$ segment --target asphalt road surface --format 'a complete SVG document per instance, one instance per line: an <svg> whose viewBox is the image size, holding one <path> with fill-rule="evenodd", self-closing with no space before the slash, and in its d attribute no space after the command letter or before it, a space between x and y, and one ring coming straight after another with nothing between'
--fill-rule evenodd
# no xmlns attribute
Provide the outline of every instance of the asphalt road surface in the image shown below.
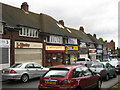
<svg viewBox="0 0 120 90"><path fill-rule="evenodd" d="M23 89L28 90L26 89L33 90L37 90L38 85L39 81L39 78L34 79L30 80L26 83L22 83L19 81L12 82L8 81L6 81L0 82L0 83L2 86L2 90L19 90L17 89L21 90L25 90ZM120 82L120 76L119 74L116 78L112 78L108 81L103 81L102 86L102 90L107 90L113 86L117 83Z"/></svg>

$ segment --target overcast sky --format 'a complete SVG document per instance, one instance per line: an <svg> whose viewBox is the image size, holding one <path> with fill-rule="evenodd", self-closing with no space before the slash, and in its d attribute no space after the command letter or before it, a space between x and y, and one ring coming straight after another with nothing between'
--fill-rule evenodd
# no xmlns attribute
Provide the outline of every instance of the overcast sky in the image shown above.
<svg viewBox="0 0 120 90"><path fill-rule="evenodd" d="M85 32L87 33L91 33L93 36L94 32L97 36L97 38L102 37L103 39L108 41L113 40L116 42L116 48L118 45L118 3L120 0L1 0L2 3L4 3L20 8L22 2L27 2L29 5L29 9L32 13L33 12L40 14L38 13L43 13L52 16L54 19L59 20L64 20L65 26L77 29L79 29L80 26L82 26L85 28Z"/></svg>

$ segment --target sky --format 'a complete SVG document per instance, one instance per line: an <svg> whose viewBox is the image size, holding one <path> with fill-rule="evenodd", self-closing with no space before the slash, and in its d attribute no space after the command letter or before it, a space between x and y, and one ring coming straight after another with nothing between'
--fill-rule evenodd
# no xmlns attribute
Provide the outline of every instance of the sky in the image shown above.
<svg viewBox="0 0 120 90"><path fill-rule="evenodd" d="M36 13L43 13L48 15L52 17L57 20L64 20L64 22L65 26L80 30L79 29L79 27L82 26L84 27L86 33L95 34L97 35L97 39L98 38L102 37L103 39L108 41L109 43L111 40L115 41L116 45L117 48L118 46L118 3L120 0L1 0L0 2L16 7L20 8L22 2L27 2L29 6L29 11Z"/></svg>

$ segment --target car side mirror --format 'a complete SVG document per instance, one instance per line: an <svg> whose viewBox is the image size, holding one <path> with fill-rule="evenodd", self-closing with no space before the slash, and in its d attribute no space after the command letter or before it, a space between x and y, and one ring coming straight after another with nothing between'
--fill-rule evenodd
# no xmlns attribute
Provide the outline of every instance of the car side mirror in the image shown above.
<svg viewBox="0 0 120 90"><path fill-rule="evenodd" d="M43 67L39 67L42 69L43 69Z"/></svg>

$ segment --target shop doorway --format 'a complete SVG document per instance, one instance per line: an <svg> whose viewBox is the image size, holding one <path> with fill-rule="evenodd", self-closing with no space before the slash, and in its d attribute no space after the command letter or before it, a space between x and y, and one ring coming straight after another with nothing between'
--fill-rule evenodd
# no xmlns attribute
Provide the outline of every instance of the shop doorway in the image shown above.
<svg viewBox="0 0 120 90"><path fill-rule="evenodd" d="M63 57L63 53L48 53L46 54L47 66L49 66L62 65L63 63L63 59L64 61Z"/></svg>

